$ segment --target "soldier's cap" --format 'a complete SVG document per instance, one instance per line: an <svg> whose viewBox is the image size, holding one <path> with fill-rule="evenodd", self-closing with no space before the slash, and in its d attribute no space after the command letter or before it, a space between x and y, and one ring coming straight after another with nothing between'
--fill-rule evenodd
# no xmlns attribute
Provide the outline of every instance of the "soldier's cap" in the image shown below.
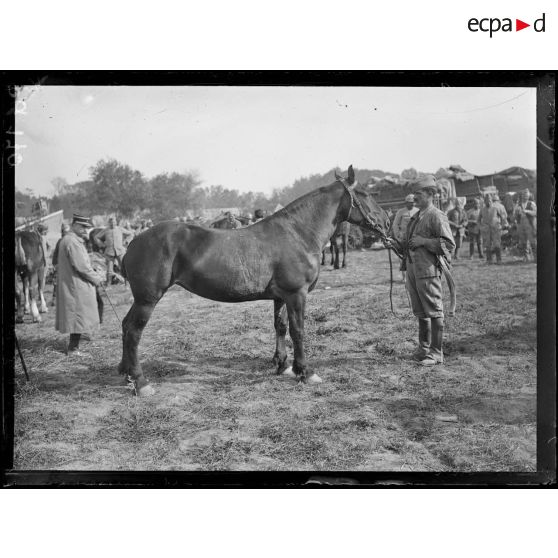
<svg viewBox="0 0 558 558"><path fill-rule="evenodd" d="M414 194L419 191L429 191L434 194L438 192L438 188L435 177L432 175L426 175L411 183L411 189Z"/></svg>
<svg viewBox="0 0 558 558"><path fill-rule="evenodd" d="M88 218L84 216L74 213L73 215L72 224L78 224L84 226L84 227L93 228L93 224L91 220Z"/></svg>
<svg viewBox="0 0 558 558"><path fill-rule="evenodd" d="M405 197L405 202L414 202L414 198L413 194L410 194Z"/></svg>

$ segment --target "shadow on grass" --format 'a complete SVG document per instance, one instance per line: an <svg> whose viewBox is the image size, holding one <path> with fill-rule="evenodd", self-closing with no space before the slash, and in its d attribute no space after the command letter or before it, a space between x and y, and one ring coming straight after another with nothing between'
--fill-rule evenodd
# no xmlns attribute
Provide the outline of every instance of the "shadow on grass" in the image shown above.
<svg viewBox="0 0 558 558"><path fill-rule="evenodd" d="M536 352L536 324L533 319L527 318L520 323L511 325L501 324L497 326L488 328L485 332L478 335L470 336L465 335L458 337L458 333L447 328L446 339L444 343L444 352L446 356L460 354L478 356L489 354L494 355L504 354L508 355L517 354L524 355L528 351Z"/></svg>

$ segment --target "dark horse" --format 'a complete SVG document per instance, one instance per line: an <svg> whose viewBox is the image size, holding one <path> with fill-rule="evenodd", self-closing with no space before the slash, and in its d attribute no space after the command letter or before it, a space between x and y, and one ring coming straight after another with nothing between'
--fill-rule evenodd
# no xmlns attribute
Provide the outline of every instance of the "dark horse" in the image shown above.
<svg viewBox="0 0 558 558"><path fill-rule="evenodd" d="M36 302L40 300L40 313L49 312L43 295L46 275L46 256L44 252L40 233L33 231L16 231L15 236L15 290L17 306L17 312L16 323L23 323L24 313L31 311L33 322L42 322ZM22 282L22 290L18 284L18 275Z"/></svg>
<svg viewBox="0 0 558 558"><path fill-rule="evenodd" d="M276 348L273 361L278 373L295 374L302 382L317 383L322 380L307 369L303 345L306 295L315 287L319 277L321 252L340 221L347 221L373 230L385 239L389 224L387 215L367 192L357 186L353 170L350 166L347 180L337 176L335 182L304 195L281 210L249 227L235 230L215 230L173 221L159 223L132 241L124 258L124 270L132 290L134 302L122 323L123 339L123 353L119 371L134 380L137 395L151 395L154 390L144 377L138 358L138 345L143 331L158 301L174 283L197 295L220 302L242 302L266 299L274 301L274 324L276 332ZM288 368L285 338L288 326L294 349L294 363Z"/></svg>
<svg viewBox="0 0 558 558"><path fill-rule="evenodd" d="M350 230L350 223L347 221L343 221L337 225L336 229L330 240L330 249L331 259L330 264L336 269L340 269L339 255L340 257L340 248L342 248L343 255L342 264L342 268L346 267L346 255L348 247L348 243ZM321 264L324 265L325 263L326 250L324 249L322 253L322 259Z"/></svg>

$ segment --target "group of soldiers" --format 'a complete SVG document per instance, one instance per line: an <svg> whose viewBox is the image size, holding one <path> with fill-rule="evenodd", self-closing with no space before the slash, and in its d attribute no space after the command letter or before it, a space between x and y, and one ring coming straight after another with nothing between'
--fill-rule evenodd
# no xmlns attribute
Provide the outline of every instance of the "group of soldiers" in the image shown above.
<svg viewBox="0 0 558 558"><path fill-rule="evenodd" d="M499 265L502 261L503 238L510 244L516 245L524 261L534 261L536 257L536 224L537 208L529 189L524 189L519 194L516 201L512 206L512 210L508 212L501 201L498 194L485 194L483 198L475 198L470 209L466 211L460 198L453 199L453 205L446 213L455 244L453 259L457 261L460 257L460 250L465 240L469 241L469 258L473 259L476 249L479 258L484 259L490 264L494 262ZM409 221L417 209L414 202L414 198L411 193L405 200L405 207L396 213L392 227L393 237L402 242Z"/></svg>

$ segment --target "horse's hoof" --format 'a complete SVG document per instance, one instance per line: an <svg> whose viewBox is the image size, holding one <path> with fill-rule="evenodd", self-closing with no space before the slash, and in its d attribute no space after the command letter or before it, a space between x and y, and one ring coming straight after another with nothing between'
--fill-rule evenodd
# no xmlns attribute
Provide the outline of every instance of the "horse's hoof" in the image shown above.
<svg viewBox="0 0 558 558"><path fill-rule="evenodd" d="M33 323L40 323L42 322L42 318L41 320L40 316L36 316L38 317L33 317Z"/></svg>
<svg viewBox="0 0 558 558"><path fill-rule="evenodd" d="M281 374L282 376L291 377L295 377L296 375L293 370L291 365L290 367L286 368Z"/></svg>
<svg viewBox="0 0 558 558"><path fill-rule="evenodd" d="M155 394L155 391L151 384L147 384L137 390L137 395L140 397L147 397L151 396Z"/></svg>
<svg viewBox="0 0 558 558"><path fill-rule="evenodd" d="M323 382L323 380L316 374L312 374L308 379L307 377L306 383L311 384L318 384Z"/></svg>

